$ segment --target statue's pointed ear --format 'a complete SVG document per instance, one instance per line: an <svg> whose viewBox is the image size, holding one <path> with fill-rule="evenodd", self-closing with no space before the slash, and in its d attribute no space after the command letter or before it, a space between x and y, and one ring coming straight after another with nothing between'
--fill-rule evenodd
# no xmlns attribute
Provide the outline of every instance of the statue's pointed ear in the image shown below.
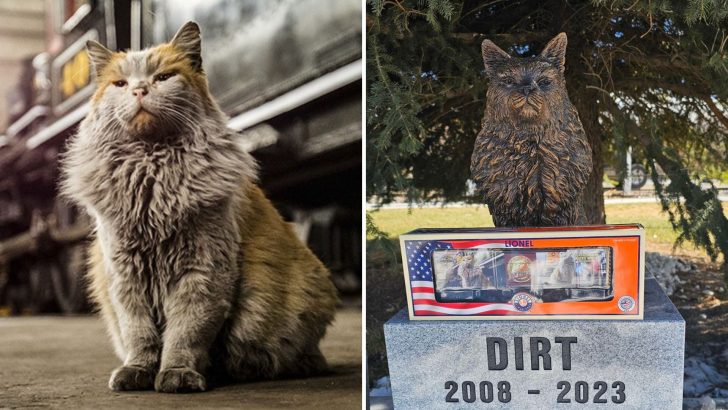
<svg viewBox="0 0 728 410"><path fill-rule="evenodd" d="M175 47L185 53L192 63L193 67L197 70L202 70L201 43L200 29L197 23L191 21L184 24L178 31L170 43Z"/></svg>
<svg viewBox="0 0 728 410"><path fill-rule="evenodd" d="M494 72L494 70L498 65L507 60L511 57L503 50L496 45L490 40L486 39L481 45L482 55L487 76L491 76Z"/></svg>
<svg viewBox="0 0 728 410"><path fill-rule="evenodd" d="M88 40L86 44L86 49L94 71L97 76L108 64L111 61L112 51L111 51L101 44L93 40Z"/></svg>
<svg viewBox="0 0 728 410"><path fill-rule="evenodd" d="M567 43L567 36L564 32L560 33L551 40L549 42L539 56L551 60L558 65L561 71L563 72L565 68L565 59Z"/></svg>

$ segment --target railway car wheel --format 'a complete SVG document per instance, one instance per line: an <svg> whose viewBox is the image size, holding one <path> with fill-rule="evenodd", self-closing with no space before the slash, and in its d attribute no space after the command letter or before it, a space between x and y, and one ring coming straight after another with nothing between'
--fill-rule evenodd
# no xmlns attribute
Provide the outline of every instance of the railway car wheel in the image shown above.
<svg viewBox="0 0 728 410"><path fill-rule="evenodd" d="M49 270L54 296L61 311L65 313L77 313L87 310L87 301L84 277L86 269L86 241L71 243L65 243L58 248L56 256L50 264ZM56 220L57 229L62 232L66 232L72 229L80 223L84 223L86 216L82 211L62 200L57 199L54 206L53 213Z"/></svg>
<svg viewBox="0 0 728 410"><path fill-rule="evenodd" d="M23 304L30 313L45 313L53 311L53 307L54 298L52 286L49 279L50 274L49 269L49 265L47 261L39 261L31 265L27 271L28 277L27 288L28 286L27 299Z"/></svg>
<svg viewBox="0 0 728 410"><path fill-rule="evenodd" d="M85 284L84 280L85 264L85 246L81 244L68 246L59 251L59 255L49 266L49 271L55 298L61 310L65 313L78 313L84 311L86 306Z"/></svg>

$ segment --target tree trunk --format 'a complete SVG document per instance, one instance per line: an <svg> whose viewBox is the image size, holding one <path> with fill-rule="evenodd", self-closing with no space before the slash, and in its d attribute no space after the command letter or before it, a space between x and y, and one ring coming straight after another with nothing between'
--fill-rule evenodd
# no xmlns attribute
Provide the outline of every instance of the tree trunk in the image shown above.
<svg viewBox="0 0 728 410"><path fill-rule="evenodd" d="M570 99L576 108L592 149L592 173L583 192L584 204L586 218L588 224L605 224L605 217L602 182L604 163L602 149L602 140L601 129L598 123L598 114L597 91L590 89L586 89L582 83L567 79L567 87L571 82L574 88L569 88Z"/></svg>
<svg viewBox="0 0 728 410"><path fill-rule="evenodd" d="M592 171L582 194L586 220L588 224L606 224L602 184L604 163L602 149L602 135L601 128L598 123L598 102L599 92L595 89L586 87L596 79L585 74L591 71L584 66L591 60L592 45L583 34L583 28L579 22L583 18L587 17L581 13L586 12L584 7L575 13L572 8L567 2L558 2L553 14L556 19L552 24L567 33L569 41L566 63L566 84L570 99L576 108L592 150ZM569 25L564 24L568 21Z"/></svg>

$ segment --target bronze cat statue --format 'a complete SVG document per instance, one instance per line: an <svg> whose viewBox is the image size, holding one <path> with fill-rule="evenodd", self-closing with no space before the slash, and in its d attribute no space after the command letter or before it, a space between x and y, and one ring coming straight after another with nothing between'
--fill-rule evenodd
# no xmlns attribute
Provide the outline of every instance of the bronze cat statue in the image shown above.
<svg viewBox="0 0 728 410"><path fill-rule="evenodd" d="M477 191L488 205L496 227L521 226L556 226L584 224L586 220L583 208L582 192L592 170L592 152L576 109L569 100L565 85L564 69L567 38L563 32L551 40L538 56L527 58L512 58L488 39L481 44L486 73L490 80L482 130L477 136L471 160L471 173Z"/></svg>

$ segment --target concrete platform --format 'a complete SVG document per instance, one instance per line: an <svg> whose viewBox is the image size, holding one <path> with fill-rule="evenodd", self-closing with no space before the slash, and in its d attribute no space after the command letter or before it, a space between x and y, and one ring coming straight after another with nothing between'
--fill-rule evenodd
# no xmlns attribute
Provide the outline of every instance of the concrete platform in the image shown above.
<svg viewBox="0 0 728 410"><path fill-rule="evenodd" d="M242 384L221 387L204 393L179 395L162 394L154 392L131 392L119 393L108 390L107 383L110 373L119 363L112 350L100 320L95 317L24 317L0 319L0 409L31 408L94 409L137 408L174 409L196 408L261 409L279 408L314 409L330 408L341 409L360 409L362 396L361 361L361 309L348 308L338 311L335 322L322 343L322 349L334 373L323 377Z"/></svg>

